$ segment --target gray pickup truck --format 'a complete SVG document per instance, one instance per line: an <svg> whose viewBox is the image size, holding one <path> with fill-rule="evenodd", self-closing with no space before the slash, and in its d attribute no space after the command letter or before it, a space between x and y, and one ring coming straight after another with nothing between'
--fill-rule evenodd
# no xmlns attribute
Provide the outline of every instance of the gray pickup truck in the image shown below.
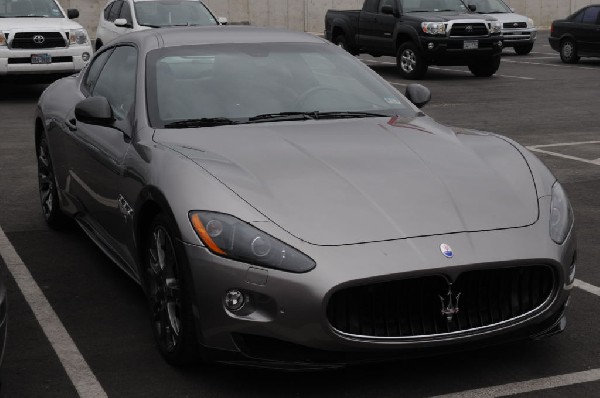
<svg viewBox="0 0 600 398"><path fill-rule="evenodd" d="M396 56L399 73L407 79L421 79L430 65L465 65L477 77L490 77L496 73L500 65L503 43L502 24L492 17L475 13L477 6L465 4L462 0L365 0L362 10L348 11L328 10L325 19L325 37L353 54L367 53L376 56Z"/></svg>

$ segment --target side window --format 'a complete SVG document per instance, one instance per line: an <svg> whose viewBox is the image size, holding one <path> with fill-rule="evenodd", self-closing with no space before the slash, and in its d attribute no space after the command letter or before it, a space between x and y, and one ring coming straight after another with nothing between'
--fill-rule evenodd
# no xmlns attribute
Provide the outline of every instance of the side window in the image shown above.
<svg viewBox="0 0 600 398"><path fill-rule="evenodd" d="M120 14L118 18L126 19L128 23L132 23L132 19L131 10L129 3L124 1L123 4Z"/></svg>
<svg viewBox="0 0 600 398"><path fill-rule="evenodd" d="M585 15L585 10L578 13L578 14L573 17L572 22L581 23L583 19L584 13Z"/></svg>
<svg viewBox="0 0 600 398"><path fill-rule="evenodd" d="M379 0L366 0L364 4L364 11L373 12L373 13L377 12L377 11Z"/></svg>
<svg viewBox="0 0 600 398"><path fill-rule="evenodd" d="M110 2L112 3L108 4L104 10L104 19L108 21L110 17L111 8L113 7L114 3L115 2Z"/></svg>
<svg viewBox="0 0 600 398"><path fill-rule="evenodd" d="M600 13L600 7L589 7L584 13L582 22L585 23L592 24L596 24L596 22Z"/></svg>
<svg viewBox="0 0 600 398"><path fill-rule="evenodd" d="M82 87L84 92L89 95L91 93L106 62L113 50L109 48L109 50L103 52L94 58L94 59L87 68L86 74L83 82Z"/></svg>
<svg viewBox="0 0 600 398"><path fill-rule="evenodd" d="M108 20L112 22L113 22L119 17L123 3L123 1L122 0L118 0L114 2L112 7L110 11Z"/></svg>
<svg viewBox="0 0 600 398"><path fill-rule="evenodd" d="M131 46L120 46L113 51L101 72L95 85L92 92L92 96L102 96L107 99L117 119L124 120L133 107L135 96L137 65L137 50Z"/></svg>

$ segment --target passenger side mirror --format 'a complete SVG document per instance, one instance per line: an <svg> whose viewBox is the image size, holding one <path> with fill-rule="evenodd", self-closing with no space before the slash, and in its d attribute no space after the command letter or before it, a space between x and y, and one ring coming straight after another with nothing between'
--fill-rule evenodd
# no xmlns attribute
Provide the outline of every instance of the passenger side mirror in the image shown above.
<svg viewBox="0 0 600 398"><path fill-rule="evenodd" d="M225 17L218 17L217 20L220 25L227 25L228 23L228 19Z"/></svg>
<svg viewBox="0 0 600 398"><path fill-rule="evenodd" d="M78 9L67 9L67 15L68 19L75 19L79 17L80 15Z"/></svg>
<svg viewBox="0 0 600 398"><path fill-rule="evenodd" d="M475 4L470 4L469 3L468 8L471 12L476 12L477 8Z"/></svg>
<svg viewBox="0 0 600 398"><path fill-rule="evenodd" d="M124 18L119 18L114 21L114 25L118 27L129 28L133 28L132 23L131 23Z"/></svg>
<svg viewBox="0 0 600 398"><path fill-rule="evenodd" d="M394 10L393 6L389 5L384 5L383 7L382 5L381 12L383 14L390 15L394 15Z"/></svg>
<svg viewBox="0 0 600 398"><path fill-rule="evenodd" d="M406 88L405 97L420 109L430 102L431 98L431 94L430 90L426 87L422 85L418 84L409 84Z"/></svg>
<svg viewBox="0 0 600 398"><path fill-rule="evenodd" d="M98 96L96 97L90 97L83 100L78 103L75 108L75 116L77 120L87 124L105 126L111 126L115 120L112 110L108 101L105 97Z"/></svg>

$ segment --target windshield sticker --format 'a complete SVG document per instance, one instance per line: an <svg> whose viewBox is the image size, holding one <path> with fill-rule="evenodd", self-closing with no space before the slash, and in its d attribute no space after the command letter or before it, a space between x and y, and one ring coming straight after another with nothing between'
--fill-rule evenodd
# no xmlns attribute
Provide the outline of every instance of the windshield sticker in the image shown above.
<svg viewBox="0 0 600 398"><path fill-rule="evenodd" d="M399 99L392 97L387 97L383 99L389 104L398 105L402 105L402 103Z"/></svg>

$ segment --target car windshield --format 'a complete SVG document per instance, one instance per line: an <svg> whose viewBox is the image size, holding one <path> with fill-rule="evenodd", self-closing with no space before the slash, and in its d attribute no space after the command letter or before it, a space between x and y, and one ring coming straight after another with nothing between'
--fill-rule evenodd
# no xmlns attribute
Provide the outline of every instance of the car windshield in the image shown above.
<svg viewBox="0 0 600 398"><path fill-rule="evenodd" d="M462 12L467 12L467 8L465 4L460 0L403 0L403 10L405 13L422 12L437 12L441 11Z"/></svg>
<svg viewBox="0 0 600 398"><path fill-rule="evenodd" d="M304 120L324 118L366 117L399 115L416 116L415 108L399 93L358 60L339 49L328 44L292 43L268 43L252 44L244 43L174 47L151 51L147 58L148 110L153 127L175 126L180 127L193 127L197 125L208 125L250 123L265 121Z"/></svg>
<svg viewBox="0 0 600 398"><path fill-rule="evenodd" d="M218 24L211 12L200 1L174 0L166 0L162 1L138 1L134 2L135 14L139 25L154 27L181 26L214 25Z"/></svg>
<svg viewBox="0 0 600 398"><path fill-rule="evenodd" d="M0 0L0 18L23 18L30 17L53 18L64 18L64 15L58 5L54 0Z"/></svg>
<svg viewBox="0 0 600 398"><path fill-rule="evenodd" d="M476 6L476 12L482 14L507 13L512 12L510 8L501 0L468 0L468 4L472 4Z"/></svg>

